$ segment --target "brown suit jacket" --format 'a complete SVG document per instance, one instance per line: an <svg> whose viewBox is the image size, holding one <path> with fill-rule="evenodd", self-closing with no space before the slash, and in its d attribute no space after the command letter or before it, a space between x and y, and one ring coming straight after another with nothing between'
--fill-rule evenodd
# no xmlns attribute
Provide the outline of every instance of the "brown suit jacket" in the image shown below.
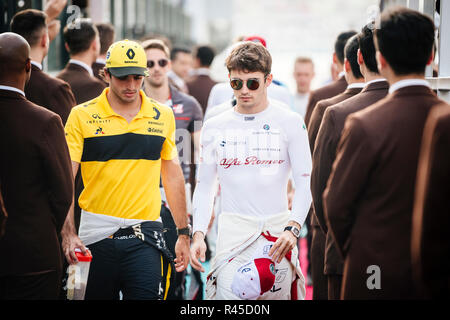
<svg viewBox="0 0 450 320"><path fill-rule="evenodd" d="M307 224L309 220L311 228L311 248L310 253L311 259L311 273L313 280L313 300L326 300L328 297L328 285L327 280L323 272L324 268L324 256L326 236L320 228L314 213L313 203L311 205L306 222ZM331 98L345 91L348 84L344 76L336 81L323 87L311 92L309 99L305 116L305 122L308 127L308 133L310 120L313 109L320 100ZM310 140L310 145L312 145Z"/></svg>
<svg viewBox="0 0 450 320"><path fill-rule="evenodd" d="M94 62L92 65L92 69L95 77L101 81L106 87L110 85L100 76L100 70L103 70L105 66L105 64L97 62Z"/></svg>
<svg viewBox="0 0 450 320"><path fill-rule="evenodd" d="M36 104L44 107L56 113L61 117L63 124L65 124L72 108L72 107L76 105L76 101L69 84L66 82L56 78L52 77L44 72L34 65L32 65L32 70L30 80L26 85L24 91L27 99Z"/></svg>
<svg viewBox="0 0 450 320"><path fill-rule="evenodd" d="M0 129L0 150L5 150L0 158L0 179L2 183L2 192L8 216L5 235L0 240L0 276L34 274L52 270L61 271L62 264L60 243L58 237L73 198L73 181L71 163L62 122L58 115L29 101L19 93L6 90L0 90L0 118L2 122Z"/></svg>
<svg viewBox="0 0 450 320"><path fill-rule="evenodd" d="M309 128L309 122L314 108L319 101L333 97L345 91L348 85L345 76L341 76L338 80L334 81L333 82L315 90L310 93L305 115L305 123Z"/></svg>
<svg viewBox="0 0 450 320"><path fill-rule="evenodd" d="M4 206L3 195L2 197L1 188L1 183L0 185L0 240L2 236L3 237L5 229L5 225L8 217L7 212Z"/></svg>
<svg viewBox="0 0 450 320"><path fill-rule="evenodd" d="M450 108L448 104L436 107L431 111L425 126L418 168L413 216L412 239L412 256L414 276L419 289L425 289L424 293L431 298L450 299L450 243L448 235L450 228L450 198L448 194L448 186L450 179Z"/></svg>
<svg viewBox="0 0 450 320"><path fill-rule="evenodd" d="M337 247L345 259L341 299L398 299L421 298L414 289L411 268L411 229L414 189L421 140L426 118L432 107L442 102L427 86L408 86L394 92L371 106L349 116L346 121L331 174L324 195L324 210L329 223L329 228L336 242ZM371 287L367 284L381 284L381 289Z"/></svg>
<svg viewBox="0 0 450 320"><path fill-rule="evenodd" d="M93 99L99 96L102 92L106 86L101 81L94 77L90 75L88 71L82 67L76 64L68 63L64 69L56 77L69 83L76 100L77 105Z"/></svg>
<svg viewBox="0 0 450 320"><path fill-rule="evenodd" d="M206 109L209 95L212 88L217 82L213 80L207 75L197 75L192 77L186 82L189 92L189 94L196 98L196 99L200 104L204 115L206 113Z"/></svg>
<svg viewBox="0 0 450 320"><path fill-rule="evenodd" d="M352 88L350 89L346 89L345 91L330 98L318 101L312 113L308 128L308 136L310 145L311 153L313 153L317 134L322 120L323 115L326 109L330 106L345 100L359 93L363 88ZM314 209L313 204L309 212L311 216L311 225L315 227L320 227L316 217L314 213Z"/></svg>
<svg viewBox="0 0 450 320"><path fill-rule="evenodd" d="M362 88L350 88L339 94L333 97L319 101L314 108L309 122L308 130L308 134L310 145L311 152L313 152L316 139L322 120L325 110L329 107L345 100L352 97L357 94L361 92Z"/></svg>
<svg viewBox="0 0 450 320"><path fill-rule="evenodd" d="M336 156L336 151L347 116L371 105L385 97L388 93L389 85L387 81L371 83L367 86L358 94L342 102L329 107L325 112L316 141L315 148L313 154L313 164L311 180L311 189L316 217L322 229L326 233L325 258L325 274L335 274L342 275L343 271L343 260L337 250L330 232L328 230L326 221L323 210L322 196L332 169L332 165Z"/></svg>

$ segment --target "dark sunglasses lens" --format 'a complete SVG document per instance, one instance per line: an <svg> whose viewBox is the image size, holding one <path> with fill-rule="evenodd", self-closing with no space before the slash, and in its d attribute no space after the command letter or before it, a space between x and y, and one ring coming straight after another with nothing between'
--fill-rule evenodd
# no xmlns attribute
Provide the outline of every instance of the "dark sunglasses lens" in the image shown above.
<svg viewBox="0 0 450 320"><path fill-rule="evenodd" d="M160 67L164 67L168 64L168 60L164 59L162 59L158 61L158 63Z"/></svg>
<svg viewBox="0 0 450 320"><path fill-rule="evenodd" d="M150 60L148 60L147 63L147 67L149 68L153 68L155 64L154 61Z"/></svg>
<svg viewBox="0 0 450 320"><path fill-rule="evenodd" d="M247 88L251 90L257 90L259 88L259 84L258 80L254 79L250 79L248 80L247 81Z"/></svg>
<svg viewBox="0 0 450 320"><path fill-rule="evenodd" d="M236 90L240 90L241 89L243 85L243 81L242 80L234 79L230 81L230 86L231 84L232 89Z"/></svg>

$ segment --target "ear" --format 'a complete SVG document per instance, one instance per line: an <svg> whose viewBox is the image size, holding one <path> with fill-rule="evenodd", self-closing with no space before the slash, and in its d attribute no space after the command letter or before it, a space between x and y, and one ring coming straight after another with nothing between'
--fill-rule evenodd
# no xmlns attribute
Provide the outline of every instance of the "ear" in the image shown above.
<svg viewBox="0 0 450 320"><path fill-rule="evenodd" d="M332 58L333 63L336 64L338 62L336 53L334 51Z"/></svg>
<svg viewBox="0 0 450 320"><path fill-rule="evenodd" d="M351 68L349 60L346 58L344 58L344 71L347 73L351 72Z"/></svg>
<svg viewBox="0 0 450 320"><path fill-rule="evenodd" d="M104 77L106 82L109 83L111 82L111 77L108 71L107 72L107 68L103 68Z"/></svg>
<svg viewBox="0 0 450 320"><path fill-rule="evenodd" d="M387 62L384 57L381 53L381 52L377 50L376 53L377 66L379 71L380 71L386 68Z"/></svg>
<svg viewBox="0 0 450 320"><path fill-rule="evenodd" d="M44 32L41 37L40 42L40 46L42 47L46 47L48 46L50 42L49 39L48 32Z"/></svg>
<svg viewBox="0 0 450 320"><path fill-rule="evenodd" d="M359 65L364 65L364 60L361 52L359 48L358 50L357 53L357 61Z"/></svg>
<svg viewBox="0 0 450 320"><path fill-rule="evenodd" d="M266 79L266 87L267 87L271 84L273 79L273 75L271 74L269 74Z"/></svg>
<svg viewBox="0 0 450 320"><path fill-rule="evenodd" d="M70 54L70 49L67 43L65 43L65 47L66 51Z"/></svg>
<svg viewBox="0 0 450 320"><path fill-rule="evenodd" d="M27 74L28 73L30 72L32 67L31 66L31 59L27 59L25 66L25 70Z"/></svg>
<svg viewBox="0 0 450 320"><path fill-rule="evenodd" d="M97 40L95 37L94 39L91 43L91 49L94 49L92 50L97 51L97 47L98 45Z"/></svg>
<svg viewBox="0 0 450 320"><path fill-rule="evenodd" d="M434 60L434 55L435 57L434 51L434 49L431 53L430 58L429 56L429 60L428 60L426 65L428 66L431 65L431 64Z"/></svg>

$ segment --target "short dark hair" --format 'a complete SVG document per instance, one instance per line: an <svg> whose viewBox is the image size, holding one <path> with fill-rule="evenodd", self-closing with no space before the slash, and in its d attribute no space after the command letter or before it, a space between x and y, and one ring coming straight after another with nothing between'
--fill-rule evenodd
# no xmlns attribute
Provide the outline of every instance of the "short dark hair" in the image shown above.
<svg viewBox="0 0 450 320"><path fill-rule="evenodd" d="M95 24L99 34L101 48L100 49L100 54L105 54L114 41L115 35L115 30L113 25L109 23L97 23L99 24Z"/></svg>
<svg viewBox="0 0 450 320"><path fill-rule="evenodd" d="M249 72L262 72L265 76L269 75L271 71L272 61L271 56L269 52L262 44L250 41L245 41L235 47L230 54L226 59L225 64L229 72L233 70L237 70Z"/></svg>
<svg viewBox="0 0 450 320"><path fill-rule="evenodd" d="M43 29L47 28L47 22L46 24L47 15L42 11L37 10L33 9L26 9L15 14L10 24L11 31L20 35L25 38L31 47L36 45L39 41L42 34Z"/></svg>
<svg viewBox="0 0 450 320"><path fill-rule="evenodd" d="M402 7L389 9L381 14L379 24L375 30L375 44L393 70L398 75L402 75L418 73L423 74L425 71L426 65L430 58L432 53L434 44L435 28L433 20L427 16L417 11Z"/></svg>
<svg viewBox="0 0 450 320"><path fill-rule="evenodd" d="M335 42L334 46L334 50L336 54L338 60L342 65L344 62L344 48L346 44L348 39L356 34L356 32L354 31L346 31L348 32L343 32L339 34Z"/></svg>
<svg viewBox="0 0 450 320"><path fill-rule="evenodd" d="M366 66L369 71L375 73L379 73L377 65L376 56L376 52L374 43L373 38L373 24L370 24L363 27L361 31L358 35L359 48Z"/></svg>
<svg viewBox="0 0 450 320"><path fill-rule="evenodd" d="M90 19L84 19L75 20L72 24L66 26L63 33L65 42L66 42L69 48L70 54L76 54L84 52L88 50L92 42L98 34L98 31L96 27Z"/></svg>
<svg viewBox="0 0 450 320"><path fill-rule="evenodd" d="M204 45L203 46L199 46L195 48L195 57L199 59L201 66L205 66L209 67L212 63L216 54L214 49L210 46Z"/></svg>
<svg viewBox="0 0 450 320"><path fill-rule="evenodd" d="M358 35L356 34L350 38L347 42L344 48L344 50L345 58L349 61L352 72L355 78L359 79L364 77L361 73L359 65L357 59L357 53L359 48L358 39Z"/></svg>
<svg viewBox="0 0 450 320"><path fill-rule="evenodd" d="M170 52L170 58L172 61L175 60L178 54L179 53L181 52L187 54L191 54L191 50L187 48L183 47L174 47Z"/></svg>

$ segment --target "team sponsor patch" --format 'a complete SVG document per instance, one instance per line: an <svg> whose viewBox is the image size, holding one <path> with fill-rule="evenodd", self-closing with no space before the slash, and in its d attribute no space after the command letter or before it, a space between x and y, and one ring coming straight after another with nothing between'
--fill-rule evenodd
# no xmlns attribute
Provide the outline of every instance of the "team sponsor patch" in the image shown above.
<svg viewBox="0 0 450 320"><path fill-rule="evenodd" d="M175 114L180 114L184 112L183 104L176 104L172 106L173 110Z"/></svg>

